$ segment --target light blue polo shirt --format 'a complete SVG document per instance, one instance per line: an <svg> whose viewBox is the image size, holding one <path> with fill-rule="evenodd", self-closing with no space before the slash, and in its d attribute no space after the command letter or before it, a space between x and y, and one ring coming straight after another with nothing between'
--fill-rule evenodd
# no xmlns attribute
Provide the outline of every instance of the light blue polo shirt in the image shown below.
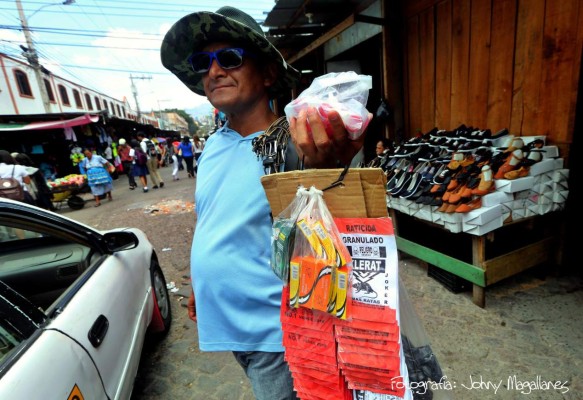
<svg viewBox="0 0 583 400"><path fill-rule="evenodd" d="M254 351L283 352L280 313L281 295L283 284L270 268L270 253L271 223L270 208L260 180L264 173L262 162L252 150L252 140L263 132L257 132L244 138L229 128L227 123L207 140L204 150L199 160L195 194L195 206L197 218L191 253L191 273L196 300L199 341L201 351Z"/></svg>

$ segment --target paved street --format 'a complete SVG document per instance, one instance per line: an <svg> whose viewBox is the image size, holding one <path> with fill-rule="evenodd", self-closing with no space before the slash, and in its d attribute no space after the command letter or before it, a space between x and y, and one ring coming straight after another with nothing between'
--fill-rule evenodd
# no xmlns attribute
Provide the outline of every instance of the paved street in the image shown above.
<svg viewBox="0 0 583 400"><path fill-rule="evenodd" d="M552 276L539 269L530 270L487 288L485 309L473 305L470 291L454 294L427 274L427 265L412 258L402 257L400 261L400 275L415 310L430 339L432 347L452 387L435 397L466 400L483 399L583 399L583 326L581 311L583 304L583 284L581 276ZM195 325L186 316L183 297L188 294L189 253L195 219L191 209L195 180L186 178L186 173L182 171L180 181L172 182L170 168L161 168L166 183L164 188L145 193L128 190L125 175L115 182L114 200L94 209L89 201L82 210L72 211L65 206L58 212L101 229L122 226L135 226L145 231L155 246L168 281L174 283L179 291L173 293L173 323L169 336L160 343L148 343L131 400L170 399L252 400L253 396L246 379L230 353L202 353L198 350ZM123 282L119 282L119 289L123 291Z"/></svg>

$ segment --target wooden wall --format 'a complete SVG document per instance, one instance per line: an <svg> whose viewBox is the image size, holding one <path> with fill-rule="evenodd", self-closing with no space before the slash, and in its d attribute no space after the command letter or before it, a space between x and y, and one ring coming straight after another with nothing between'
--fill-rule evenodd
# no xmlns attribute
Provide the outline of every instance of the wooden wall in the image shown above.
<svg viewBox="0 0 583 400"><path fill-rule="evenodd" d="M515 136L546 135L548 141L567 151L573 139L583 40L583 1L577 0L403 0L404 26L404 120L407 136L424 133L435 127L452 130L461 124L495 132L505 127Z"/></svg>

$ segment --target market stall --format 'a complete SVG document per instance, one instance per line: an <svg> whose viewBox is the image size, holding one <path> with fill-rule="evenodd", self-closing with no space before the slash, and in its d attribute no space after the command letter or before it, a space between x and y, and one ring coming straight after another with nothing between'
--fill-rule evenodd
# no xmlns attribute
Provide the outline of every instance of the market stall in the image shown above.
<svg viewBox="0 0 583 400"><path fill-rule="evenodd" d="M486 287L534 266L546 263L558 265L561 252L561 237L564 221L563 213L569 190L568 185L569 170L565 168L557 146L548 144L544 136L512 136L505 130L495 138L486 130L460 128L450 131L434 131L410 140L387 157L383 165L385 172L389 177L387 185L387 205L397 233L398 249L429 263L430 275L442 279L453 292L462 283L455 278L461 278L472 285L474 303L484 308Z"/></svg>
<svg viewBox="0 0 583 400"><path fill-rule="evenodd" d="M58 178L53 181L47 182L53 195L53 199L52 200L55 208L60 209L65 202L71 209L77 210L84 207L85 201L79 194L84 193L88 191L88 187L85 175L75 174L71 174L61 178Z"/></svg>

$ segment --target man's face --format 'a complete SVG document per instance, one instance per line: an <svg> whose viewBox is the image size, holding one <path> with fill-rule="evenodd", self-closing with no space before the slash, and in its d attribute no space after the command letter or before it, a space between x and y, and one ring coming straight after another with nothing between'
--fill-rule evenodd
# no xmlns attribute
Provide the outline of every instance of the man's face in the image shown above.
<svg viewBox="0 0 583 400"><path fill-rule="evenodd" d="M202 80L205 93L208 99L212 105L228 114L247 110L266 94L268 79L265 77L263 69L259 68L252 55L243 54L243 62L241 66L233 69L224 69L218 65L217 61L213 59L211 66L208 72L204 74ZM210 52L231 47L238 47L231 43L225 42L217 42L206 46L201 50Z"/></svg>
<svg viewBox="0 0 583 400"><path fill-rule="evenodd" d="M378 155L382 155L384 150L383 142L379 141L376 146L376 154Z"/></svg>

